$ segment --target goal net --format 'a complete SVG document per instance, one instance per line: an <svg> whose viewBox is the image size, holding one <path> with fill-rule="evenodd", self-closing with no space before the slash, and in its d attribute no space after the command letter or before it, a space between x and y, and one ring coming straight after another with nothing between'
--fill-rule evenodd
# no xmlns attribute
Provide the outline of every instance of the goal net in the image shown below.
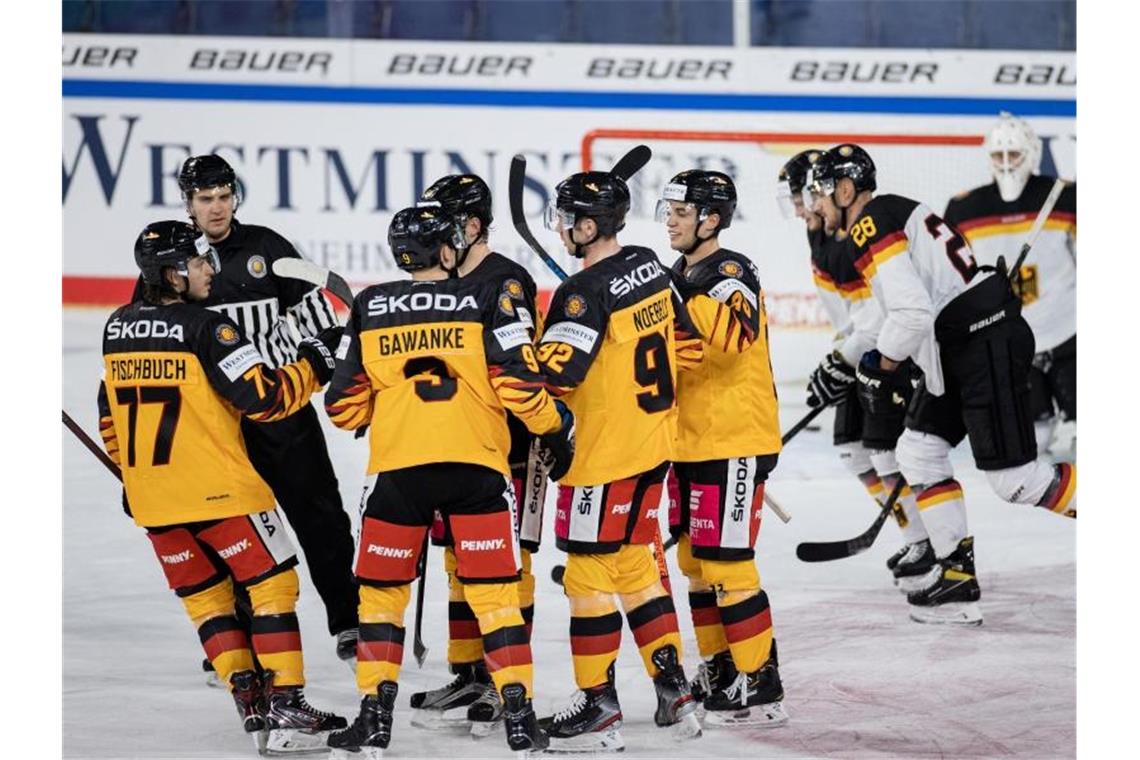
<svg viewBox="0 0 1140 760"><path fill-rule="evenodd" d="M629 149L642 142L654 151L651 162L631 180L632 206L623 241L651 246L668 262L675 256L667 250L665 233L653 220L653 211L662 188L673 175L685 169L698 168L722 171L735 178L739 200L731 228L721 236L722 244L750 256L759 267L771 326L775 328L828 328L827 320L815 297L802 221L783 218L774 194L778 169L795 153L810 148L825 148L848 141L864 146L876 162L878 192L903 195L922 201L941 214L952 195L991 181L981 149L981 135L854 133L736 132L641 129L598 129L588 132L580 142L583 170L608 168Z"/></svg>

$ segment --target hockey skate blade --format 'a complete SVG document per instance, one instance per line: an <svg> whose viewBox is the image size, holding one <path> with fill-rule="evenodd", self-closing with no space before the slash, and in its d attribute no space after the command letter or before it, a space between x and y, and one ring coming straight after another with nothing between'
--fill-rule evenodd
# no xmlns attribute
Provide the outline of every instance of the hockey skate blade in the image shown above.
<svg viewBox="0 0 1140 760"><path fill-rule="evenodd" d="M704 721L705 727L748 727L771 728L782 726L788 722L788 717L780 701L742 709L729 711L706 711Z"/></svg>
<svg viewBox="0 0 1140 760"><path fill-rule="evenodd" d="M610 752L622 752L626 748L619 730L613 726L602 732L593 732L573 737L560 738L551 736L545 752L559 754L568 754Z"/></svg>
<svg viewBox="0 0 1140 760"><path fill-rule="evenodd" d="M384 755L384 749L377 747L367 747L361 747L355 751L351 751L343 749L332 749L329 755L330 760L381 760Z"/></svg>
<svg viewBox="0 0 1140 760"><path fill-rule="evenodd" d="M671 738L676 742L680 742L692 740L700 737L702 732L701 724L696 714L695 709L682 717L678 722L673 724L669 727Z"/></svg>
<svg viewBox="0 0 1140 760"><path fill-rule="evenodd" d="M501 719L494 721L471 721L470 726L470 732L473 737L477 739L485 738L498 731L502 731L503 722Z"/></svg>
<svg viewBox="0 0 1140 760"><path fill-rule="evenodd" d="M427 730L468 730L471 724L467 719L467 713L468 705L463 705L444 710L414 709L410 722L412 726Z"/></svg>
<svg viewBox="0 0 1140 760"><path fill-rule="evenodd" d="M961 603L948 603L931 607L910 605L910 619L918 623L966 626L981 626L983 621L979 605L975 602L963 602Z"/></svg>
<svg viewBox="0 0 1140 760"><path fill-rule="evenodd" d="M302 754L326 753L329 749L327 745L328 737L332 731L310 732L294 729L275 729L268 731L263 750L261 754L265 756L288 756Z"/></svg>

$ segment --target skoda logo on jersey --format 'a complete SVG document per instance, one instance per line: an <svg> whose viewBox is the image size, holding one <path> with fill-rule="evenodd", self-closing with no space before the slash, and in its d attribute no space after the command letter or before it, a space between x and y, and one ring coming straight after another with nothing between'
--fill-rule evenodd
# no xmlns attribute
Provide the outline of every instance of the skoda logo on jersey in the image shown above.
<svg viewBox="0 0 1140 760"><path fill-rule="evenodd" d="M654 260L642 264L632 271L614 278L609 282L609 290L614 295L620 297L632 292L636 287L650 283L655 277L662 276L664 273L658 261Z"/></svg>
<svg viewBox="0 0 1140 760"><path fill-rule="evenodd" d="M247 269L251 276L258 278L264 278L267 273L267 267L264 257L260 255L254 255L249 258L247 262Z"/></svg>
<svg viewBox="0 0 1140 760"><path fill-rule="evenodd" d="M378 316L391 313L434 310L441 311L458 311L468 308L477 309L478 305L473 295L466 295L461 299L452 294L423 292L395 296L375 296L368 301L368 316Z"/></svg>
<svg viewBox="0 0 1140 760"><path fill-rule="evenodd" d="M219 343L226 346L231 346L237 344L241 339L240 333L232 325L226 324L220 324L215 331L215 335Z"/></svg>
<svg viewBox="0 0 1140 760"><path fill-rule="evenodd" d="M586 313L587 309L587 304L584 298L578 295L572 295L567 298L564 306L564 310L567 316L577 319Z"/></svg>

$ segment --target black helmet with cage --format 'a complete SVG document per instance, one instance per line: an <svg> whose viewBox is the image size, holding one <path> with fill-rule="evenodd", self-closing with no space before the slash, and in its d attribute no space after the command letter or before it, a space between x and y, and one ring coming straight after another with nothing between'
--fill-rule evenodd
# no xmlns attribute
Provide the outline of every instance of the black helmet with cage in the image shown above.
<svg viewBox="0 0 1140 760"><path fill-rule="evenodd" d="M431 206L419 206L402 209L394 215L388 230L388 242L397 266L404 271L412 272L439 266L441 262L441 251L444 244L452 245L454 227L450 216L439 207Z"/></svg>
<svg viewBox="0 0 1140 760"><path fill-rule="evenodd" d="M737 192L731 176L718 171L692 169L680 172L667 183L658 202L655 215L658 221L664 221L670 201L691 204L698 213L698 225L714 213L718 214L719 222L716 229L716 233L730 226L737 203Z"/></svg>

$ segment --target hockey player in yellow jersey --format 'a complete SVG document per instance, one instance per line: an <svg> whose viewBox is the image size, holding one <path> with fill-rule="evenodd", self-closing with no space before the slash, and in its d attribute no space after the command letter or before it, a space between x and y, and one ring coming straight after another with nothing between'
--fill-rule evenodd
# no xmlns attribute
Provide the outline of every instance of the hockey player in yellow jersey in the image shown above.
<svg viewBox="0 0 1140 760"><path fill-rule="evenodd" d="M180 597L217 674L230 688L246 731L253 734L260 750L282 752L310 750L324 746L328 732L346 726L344 718L312 709L303 698L303 657L295 607L298 594L297 559L274 504L273 494L248 461L240 427L241 417L267 423L297 412L333 373L331 348L338 342L341 328L332 328L298 345L298 361L272 370L231 319L196 304L207 297L220 263L204 235L183 221L162 221L147 225L135 243L135 259L143 277L143 300L118 308L108 320L103 334L104 378L99 389L100 430L109 455L121 467L127 508L137 524L145 528L171 588ZM253 607L252 636L248 639L234 614L234 582L246 587Z"/></svg>
<svg viewBox="0 0 1140 760"><path fill-rule="evenodd" d="M573 409L576 421L576 453L573 465L560 481L555 527L558 547L569 553L563 582L571 611L570 638L575 679L579 689L569 706L541 722L550 734L551 751L617 751L624 746L619 729L622 718L612 670L620 645L622 620L612 597L619 596L645 665L657 691L656 725L671 726L675 739L700 735L693 701L681 664L681 643L672 599L664 587L648 544L656 537L663 480L674 451L679 320L687 324L684 308L656 254L647 248L621 245L616 238L629 208L630 196L625 180L605 172L578 173L561 182L547 212L546 225L557 231L571 254L584 260L584 270L566 279L553 295L537 356L553 391Z"/></svg>
<svg viewBox="0 0 1140 760"><path fill-rule="evenodd" d="M665 224L671 248L681 254L672 269L692 320L704 341L701 364L678 376L679 426L674 468L679 484L679 498L671 506L670 531L678 537L678 564L689 580L689 602L703 664L692 686L694 697L704 702L705 724L776 726L788 720L782 708L783 692L777 666L768 596L761 586L753 551L760 524L765 479L776 464L781 445L776 395L770 362L763 294L754 264L746 255L721 247L718 235L730 226L738 198L731 177L717 171L687 170L675 175L664 188L655 217Z"/></svg>
<svg viewBox="0 0 1140 760"><path fill-rule="evenodd" d="M324 402L332 422L347 431L368 426L370 450L355 570L360 586L360 636L357 654L357 686L362 695L360 714L349 730L331 736L328 745L350 757L378 757L389 742L404 640L403 616L434 512L439 509L455 546L456 575L480 627L484 664L502 697L508 746L517 751L542 749L546 743L531 706L533 667L529 639L519 605L520 554L514 519L515 503L508 462L510 440L505 411L516 416L543 439L553 458L552 475L562 475L572 459L574 422L569 410L547 394L527 326L495 280L450 278L456 259L453 220L442 208L420 207L401 210L394 216L387 236L398 267L412 273L412 280L376 284L356 295L336 369Z"/></svg>
<svg viewBox="0 0 1140 760"><path fill-rule="evenodd" d="M410 704L417 710L412 719L413 725L429 728L471 725L472 735L484 736L493 731L502 717L502 704L483 663L483 647L477 618L465 599L463 583L456 574L456 558L445 522L437 510L431 533L432 544L444 546L444 567L448 575L448 662L455 679L440 688L412 694ZM491 190L481 178L472 174L455 174L442 177L425 190L418 205L438 208L453 224L452 245L457 249L453 271L462 278L494 280L498 285L500 298L509 301L532 339L540 319L537 307L537 288L529 272L519 264L489 247L489 227L493 221ZM533 622L535 582L531 569L531 555L540 545L547 478L538 440L516 416L510 414L507 419L511 440L508 458L517 507L517 525L521 550L520 607L529 634Z"/></svg>

